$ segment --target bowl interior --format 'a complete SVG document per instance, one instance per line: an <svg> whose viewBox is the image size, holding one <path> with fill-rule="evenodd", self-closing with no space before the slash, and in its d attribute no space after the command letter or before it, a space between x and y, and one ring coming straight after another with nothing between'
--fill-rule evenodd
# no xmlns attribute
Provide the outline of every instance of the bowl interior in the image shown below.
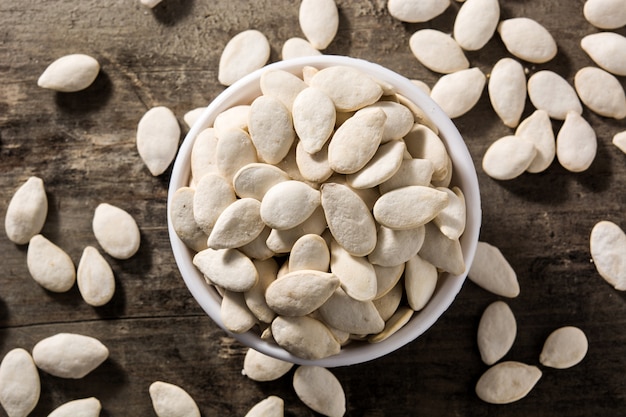
<svg viewBox="0 0 626 417"><path fill-rule="evenodd" d="M397 91L419 106L439 129L439 134L446 146L454 168L451 184L458 186L464 193L467 209L466 229L460 239L466 270L460 275L444 274L440 277L436 290L428 304L420 311L400 330L381 343L353 343L343 347L339 354L320 360L307 360L294 356L277 345L263 340L253 330L242 334L231 334L240 342L265 354L287 361L299 364L313 364L326 367L342 366L360 363L375 359L394 351L413 340L430 328L452 303L462 286L474 257L481 221L481 207L477 175L469 151L454 124L434 102L408 79L377 64L349 57L325 55L295 59L273 63L243 78L229 87L210 103L184 139L173 167L168 194L168 227L173 253L182 276L190 292L204 310L224 330L220 315L221 298L213 287L207 284L203 276L191 262L195 253L180 240L173 228L169 210L171 198L177 189L188 185L190 177L190 154L196 136L204 129L211 126L218 114L235 105L248 104L261 93L259 83L262 73L270 69L287 71L301 76L302 67L309 65L320 69L331 66L342 65L355 67L382 81L393 85Z"/></svg>

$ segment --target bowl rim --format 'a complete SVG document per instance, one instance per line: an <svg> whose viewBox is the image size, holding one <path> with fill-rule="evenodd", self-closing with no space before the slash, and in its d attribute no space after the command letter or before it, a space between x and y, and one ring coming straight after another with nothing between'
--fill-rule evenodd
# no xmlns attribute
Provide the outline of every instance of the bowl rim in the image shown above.
<svg viewBox="0 0 626 417"><path fill-rule="evenodd" d="M321 55L298 58L271 63L245 76L221 92L205 109L187 133L178 151L171 174L167 198L167 219L170 242L177 266L188 289L201 307L217 325L242 344L272 357L296 364L329 367L353 365L377 359L399 349L416 339L431 327L451 305L462 288L475 254L482 218L479 184L472 158L466 145L454 123L430 97L407 78L381 65L362 59L336 55ZM303 359L288 352L276 344L262 339L253 331L237 334L231 332L226 329L220 318L220 297L215 288L207 284L203 276L192 263L194 252L181 241L173 227L170 208L173 195L181 187L188 186L190 175L190 156L193 143L200 132L213 124L216 115L229 108L239 104L249 104L253 96L260 94L259 79L264 72L272 70L282 70L300 75L303 66L312 66L319 69L336 65L350 66L364 71L380 81L391 84L401 94L417 105L439 129L439 136L443 141L454 166L452 183L463 190L467 209L466 229L460 239L465 263L465 271L457 276L447 273L440 275L435 293L425 307L414 315L408 323L384 341L377 343L354 343L342 348L340 354L317 360Z"/></svg>

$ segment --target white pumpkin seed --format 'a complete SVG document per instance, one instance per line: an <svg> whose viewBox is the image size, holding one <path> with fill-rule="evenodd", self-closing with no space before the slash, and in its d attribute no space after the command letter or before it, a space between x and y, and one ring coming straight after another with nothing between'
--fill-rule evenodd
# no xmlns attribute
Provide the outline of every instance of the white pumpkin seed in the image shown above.
<svg viewBox="0 0 626 417"><path fill-rule="evenodd" d="M215 119L213 126L217 137L221 137L226 131L233 129L240 129L246 131L248 130L249 113L251 106L250 104L242 104L240 105L236 105L218 114Z"/></svg>
<svg viewBox="0 0 626 417"><path fill-rule="evenodd" d="M466 210L465 199L461 189L455 186L451 188L439 187L437 189L448 194L448 204L433 220L444 235L451 239L459 239L465 230L466 218Z"/></svg>
<svg viewBox="0 0 626 417"><path fill-rule="evenodd" d="M301 270L315 270L323 272L327 272L330 265L330 252L325 240L321 236L314 234L307 234L298 239L292 247L288 262L290 272Z"/></svg>
<svg viewBox="0 0 626 417"><path fill-rule="evenodd" d="M282 316L304 316L311 313L322 305L334 292L340 286L340 280L335 274L311 270L300 270L291 272L272 282L267 288L265 296L269 307Z"/></svg>
<svg viewBox="0 0 626 417"><path fill-rule="evenodd" d="M218 81L222 84L228 86L255 70L262 68L268 62L270 55L270 46L268 40L264 34L257 30L249 29L239 33L229 40L221 54L219 62L218 77Z"/></svg>
<svg viewBox="0 0 626 417"><path fill-rule="evenodd" d="M173 384L161 381L154 381L149 388L149 393L154 411L158 417L200 417L200 412L196 403L190 395L182 388Z"/></svg>
<svg viewBox="0 0 626 417"><path fill-rule="evenodd" d="M158 176L164 173L171 163L176 155L181 133L180 127L175 115L169 108L162 106L158 106L150 109L142 116L137 126L136 139L137 150L141 158L150 172L154 176Z"/></svg>
<svg viewBox="0 0 626 417"><path fill-rule="evenodd" d="M265 294L268 286L277 279L278 270L278 266L273 257L262 261L258 260L252 260L259 277L256 284L249 290L245 291L243 295L248 308L256 318L265 323L270 323L275 318L276 314L267 304Z"/></svg>
<svg viewBox="0 0 626 417"><path fill-rule="evenodd" d="M551 118L560 120L564 120L568 112L572 111L582 115L582 106L574 89L563 77L552 71L546 70L541 70L531 76L528 81L528 94L532 103L537 109L546 111Z"/></svg>
<svg viewBox="0 0 626 417"><path fill-rule="evenodd" d="M321 188L321 202L326 220L333 237L346 251L355 256L366 256L374 250L376 243L376 227L374 219L364 201L346 185L331 183L324 183Z"/></svg>
<svg viewBox="0 0 626 417"><path fill-rule="evenodd" d="M414 185L427 186L431 183L432 176L434 171L433 164L429 159L412 158L403 160L400 167L392 177L379 185L379 189L382 195L383 194L401 187Z"/></svg>
<svg viewBox="0 0 626 417"><path fill-rule="evenodd" d="M319 309L324 321L334 328L354 334L373 334L378 333L384 329L384 322L377 310L372 301L360 301L350 297L343 289L339 288L335 292Z"/></svg>
<svg viewBox="0 0 626 417"><path fill-rule="evenodd" d="M36 406L40 397L41 385L38 371L30 354L25 350L21 348L15 348L6 353L0 364L0 403L9 417L27 417Z"/></svg>
<svg viewBox="0 0 626 417"><path fill-rule="evenodd" d="M574 83L577 93L583 103L593 111L601 116L610 117L617 119L623 119L626 115L626 95L620 81L614 76L608 72L596 67L584 67L577 72L575 76Z"/></svg>
<svg viewBox="0 0 626 417"><path fill-rule="evenodd" d="M411 82L427 95L430 95L431 89L424 81L412 79Z"/></svg>
<svg viewBox="0 0 626 417"><path fill-rule="evenodd" d="M356 172L363 168L372 158L375 154L381 142L384 129L384 125L387 117L383 110L376 108L371 109L367 108L358 111L337 129L331 139L328 149L328 159L330 166L335 172L345 174L351 174Z"/></svg>
<svg viewBox="0 0 626 417"><path fill-rule="evenodd" d="M260 79L260 87L263 95L278 99L289 111L292 111L292 106L297 95L303 90L307 88L307 84L299 77L289 72L281 70L271 70L263 73Z"/></svg>
<svg viewBox="0 0 626 417"><path fill-rule="evenodd" d="M450 0L429 0L425 1L421 0L388 0L387 4L387 8L391 16L403 22L415 23L422 22L427 22L440 15L450 6Z"/></svg>
<svg viewBox="0 0 626 417"><path fill-rule="evenodd" d="M484 310L479 323L477 335L477 342L481 358L485 364L492 365L505 356L512 346L516 336L517 328L515 317L510 307L504 301L495 301Z"/></svg>
<svg viewBox="0 0 626 417"><path fill-rule="evenodd" d="M425 230L423 225L413 229L399 230L390 229L379 224L377 232L377 241L375 249L368 255L369 262L375 265L386 267L391 267L403 264L418 253L424 241L425 235Z"/></svg>
<svg viewBox="0 0 626 417"><path fill-rule="evenodd" d="M393 190L381 196L376 202L373 209L373 214L376 220L382 225L395 230L401 230L412 229L423 225L435 218L449 203L448 194L430 187L420 186L408 186Z"/></svg>
<svg viewBox="0 0 626 417"><path fill-rule="evenodd" d="M588 122L577 112L569 111L567 116L556 137L556 155L559 162L563 167L572 172L581 172L587 170L595 158L597 150L597 138L595 132Z"/></svg>
<svg viewBox="0 0 626 417"><path fill-rule="evenodd" d="M331 371L323 367L307 365L309 366L301 366L296 369L293 379L293 387L299 399L311 409L323 415L331 417L340 417L344 415L346 411L346 403L345 394L340 382Z"/></svg>
<svg viewBox="0 0 626 417"><path fill-rule="evenodd" d="M269 189L280 182L289 180L289 175L279 168L273 165L262 163L251 163L244 166L237 171L233 179L233 186L236 193L240 198L254 198L261 201Z"/></svg>
<svg viewBox="0 0 626 417"><path fill-rule="evenodd" d="M86 303L92 306L101 306L109 302L115 294L115 281L114 274L110 266L104 257L99 253L97 249L91 246L86 246L83 252L77 268L76 280L80 294Z"/></svg>
<svg viewBox="0 0 626 417"><path fill-rule="evenodd" d="M307 181L301 173L298 166L296 158L296 150L297 146L292 146L289 151L287 155L280 163L276 164L276 166L288 174L289 178L293 180L300 181L306 183Z"/></svg>
<svg viewBox="0 0 626 417"><path fill-rule="evenodd" d="M384 296L395 287L402 277L405 270L405 264L402 264L390 267L385 267L373 264L377 280L377 292L374 301Z"/></svg>
<svg viewBox="0 0 626 417"><path fill-rule="evenodd" d="M178 237L182 240L185 245L198 252L207 248L207 235L196 221L193 209L194 203L195 190L189 187L181 187L174 193L169 210L169 216L173 227Z"/></svg>
<svg viewBox="0 0 626 417"><path fill-rule="evenodd" d="M102 407L100 401L94 397L89 397L70 401L63 404L52 411L47 417L99 417Z"/></svg>
<svg viewBox="0 0 626 417"><path fill-rule="evenodd" d="M405 269L405 275L404 286L406 293L408 303L412 310L418 311L424 308L434 293L438 279L438 272L435 266L416 254L416 255L407 261Z"/></svg>
<svg viewBox="0 0 626 417"><path fill-rule="evenodd" d="M244 358L244 361L242 373L249 378L255 381L263 382L276 380L284 375L292 369L293 363L289 362L269 356L250 348L248 349Z"/></svg>
<svg viewBox="0 0 626 417"><path fill-rule="evenodd" d="M327 227L326 221L322 207L318 207L308 219L291 229L282 230L272 229L266 241L268 248L277 253L285 253L290 251L297 240L301 237L307 234L321 234Z"/></svg>
<svg viewBox="0 0 626 417"><path fill-rule="evenodd" d="M230 249L214 250L209 248L197 253L193 259L193 263L205 276L212 283L227 290L237 292L243 292L252 288L256 283L258 279L258 273L252 261L236 249Z"/></svg>
<svg viewBox="0 0 626 417"><path fill-rule="evenodd" d="M461 116L470 111L476 104L482 94L486 81L486 77L479 68L473 68L460 70L453 73L444 75L436 82L431 91L431 97L444 111L451 118L456 118Z"/></svg>
<svg viewBox="0 0 626 417"><path fill-rule="evenodd" d="M380 317L384 322L388 321L399 308L404 292L404 288L401 282L398 282L394 287L383 296L372 301L373 304ZM360 335L364 337L366 335ZM384 327L382 331L384 331Z"/></svg>
<svg viewBox="0 0 626 417"><path fill-rule="evenodd" d="M549 61L555 57L557 53L557 45L554 39L548 30L538 22L532 19L524 17L518 17L504 20L500 22L497 29L504 44L508 51L516 57L532 63L544 63Z"/></svg>
<svg viewBox="0 0 626 417"><path fill-rule="evenodd" d="M454 22L453 35L455 39L462 48L469 51L473 51L478 50L485 46L495 33L500 17L500 9L498 0L468 0L462 5L457 14Z"/></svg>
<svg viewBox="0 0 626 417"><path fill-rule="evenodd" d="M209 235L216 223L221 213L237 200L233 188L224 177L215 173L208 173L199 180L196 185L193 197L193 215L197 226L201 228L205 234Z"/></svg>
<svg viewBox="0 0 626 417"><path fill-rule="evenodd" d="M376 273L372 264L364 257L353 256L349 253L339 244L334 239L330 245L330 271L340 280L341 286L346 293L355 300L363 301L372 300L375 296L377 292L377 280Z"/></svg>
<svg viewBox="0 0 626 417"><path fill-rule="evenodd" d="M44 186L43 179L33 176L28 178L16 191L12 197L8 205L5 217L5 231L9 239L13 242L20 245L28 243L32 237L40 233L44 225L47 216L48 208L48 202Z"/></svg>
<svg viewBox="0 0 626 417"><path fill-rule="evenodd" d="M320 50L324 50L332 41L337 33L339 22L339 15L337 7L334 0L303 0L300 5L299 10L299 21L300 27L305 36L314 48Z"/></svg>
<svg viewBox="0 0 626 417"><path fill-rule="evenodd" d="M520 289L516 273L498 248L486 242L478 241L474 260L469 270L468 278L477 285L486 290L494 294L509 298L513 298L519 295Z"/></svg>
<svg viewBox="0 0 626 417"><path fill-rule="evenodd" d="M311 86L311 80L315 74L319 73L319 69L309 65L305 65L302 69L302 74L303 80L307 85Z"/></svg>
<svg viewBox="0 0 626 417"><path fill-rule="evenodd" d="M352 174L346 175L346 180L349 185L354 188L373 188L391 178L399 169L403 161L403 157L406 151L406 146L403 140L392 140L380 146L372 158L362 169Z"/></svg>
<svg viewBox="0 0 626 417"><path fill-rule="evenodd" d="M425 125L416 124L410 132L404 138L407 149L413 158L426 159L432 163L433 169L431 180L435 181L440 180L449 175L449 157L444 143L434 131ZM427 184L406 184L409 185L429 185Z"/></svg>
<svg viewBox="0 0 626 417"><path fill-rule="evenodd" d="M310 217L320 204L320 192L302 182L293 181L288 181L280 182L269 189L262 200L260 207L260 214L263 222L274 229L283 230L290 229L300 224Z"/></svg>
<svg viewBox="0 0 626 417"><path fill-rule="evenodd" d="M506 361L495 365L490 368L479 378L475 389L477 394L480 399L488 403L497 404L505 404L514 402L521 399L527 395L541 378L542 373L537 367L518 362L510 361Z"/></svg>
<svg viewBox="0 0 626 417"><path fill-rule="evenodd" d="M153 8L160 4L162 0L140 0L140 3L144 6L148 7L149 8Z"/></svg>
<svg viewBox="0 0 626 417"><path fill-rule="evenodd" d="M566 326L554 330L547 338L542 349L539 360L542 365L558 369L564 369L569 368L581 362L584 358L588 350L588 341L586 335L580 328L572 326Z"/></svg>
<svg viewBox="0 0 626 417"><path fill-rule="evenodd" d="M525 106L527 93L526 80L526 76L522 65L517 61L511 58L502 58L493 67L489 78L488 89L490 99L492 106L500 118L506 126L514 128L518 125Z"/></svg>
<svg viewBox="0 0 626 417"><path fill-rule="evenodd" d="M258 162L257 157L257 151L249 135L244 131L240 129L231 129L218 134L218 141L216 149L216 163L220 174L229 181L232 181L237 172L243 167L249 164Z"/></svg>
<svg viewBox="0 0 626 417"><path fill-rule="evenodd" d="M626 290L626 235L622 229L616 224L610 221L605 220L596 223L592 229L590 236L590 250L593 261L596 268L601 277L618 290L622 291Z"/></svg>
<svg viewBox="0 0 626 417"><path fill-rule="evenodd" d="M332 176L333 172L328 160L328 142L318 153L310 154L304 149L303 142L300 141L296 147L296 164L302 176L305 180L317 183L322 183Z"/></svg>
<svg viewBox="0 0 626 417"><path fill-rule="evenodd" d="M421 107L417 106L417 105L407 98L400 94L396 94L395 96L399 103L407 107L412 113L416 124L420 124L425 126L432 130L433 132L438 133L438 127L434 124L430 118Z"/></svg>
<svg viewBox="0 0 626 417"><path fill-rule="evenodd" d="M222 323L227 330L236 334L241 334L251 329L257 323L256 316L248 309L243 293L224 290L222 296L222 300L220 308L220 316Z"/></svg>
<svg viewBox="0 0 626 417"><path fill-rule="evenodd" d="M66 292L73 286L76 280L76 270L73 261L65 251L41 235L36 235L31 238L28 246L27 257L27 265L29 272L34 280L40 285L46 289L53 292Z"/></svg>
<svg viewBox="0 0 626 417"><path fill-rule="evenodd" d="M358 110L379 100L383 93L383 91L379 84L370 77L362 72L354 68L345 66L333 66L322 69L311 78L309 85L319 89L329 96L335 105L336 110L345 112Z"/></svg>
<svg viewBox="0 0 626 417"><path fill-rule="evenodd" d="M196 184L208 173L217 173L216 151L217 145L217 138L214 128L208 128L201 131L196 138L193 144L191 154L191 172Z"/></svg>
<svg viewBox="0 0 626 417"><path fill-rule="evenodd" d="M536 150L536 154L530 165L526 170L531 173L536 173L544 171L550 166L556 155L556 147L554 134L549 116L545 110L536 110L519 124L515 132L515 136L522 137L527 140L531 141L534 145Z"/></svg>
<svg viewBox="0 0 626 417"><path fill-rule="evenodd" d="M336 118L335 106L331 98L320 89L310 87L303 90L295 97L292 110L293 121L294 127L303 148L310 154L314 154L320 151L331 136L334 129Z"/></svg>
<svg viewBox="0 0 626 417"><path fill-rule="evenodd" d="M339 353L342 348L331 332L322 322L307 316L295 317L286 317L278 316L272 323L271 328L272 334L277 344L289 352L298 357L305 359L322 359Z"/></svg>
<svg viewBox="0 0 626 417"><path fill-rule="evenodd" d="M116 206L106 203L100 203L95 210L92 222L93 232L98 242L104 251L111 256L117 259L127 259L131 257L138 251L140 244L140 231L133 217L126 211Z"/></svg>
<svg viewBox="0 0 626 417"><path fill-rule="evenodd" d="M100 70L100 66L97 60L89 55L81 54L69 54L61 57L57 59L48 66L40 76L37 82L38 86L44 88L62 92L75 92L83 90L90 86L95 80Z"/></svg>
<svg viewBox="0 0 626 417"><path fill-rule="evenodd" d="M622 131L617 133L613 136L612 143L619 149L623 152L626 153L626 131Z"/></svg>
<svg viewBox="0 0 626 417"><path fill-rule="evenodd" d="M387 321L386 319L385 328L381 332L375 335L370 336L367 340L371 343L379 343L387 339L392 335L402 328L413 316L414 312L411 308L405 306L403 307L399 307Z"/></svg>
<svg viewBox="0 0 626 417"><path fill-rule="evenodd" d="M459 239L450 239L442 233L438 227L432 222L425 224L425 238L424 243L418 253L425 260L431 263L438 268L455 275L459 275L463 273L466 268L462 250Z"/></svg>
<svg viewBox="0 0 626 417"><path fill-rule="evenodd" d="M409 44L411 51L418 61L427 68L435 72L446 74L455 72L469 68L469 62L459 44L449 35L437 30L431 29L421 29L414 33L409 40Z"/></svg>
<svg viewBox="0 0 626 417"><path fill-rule="evenodd" d="M274 396L270 396L265 399L261 401L254 406L246 413L245 417L283 417L284 413L284 401L280 397Z"/></svg>
<svg viewBox="0 0 626 417"><path fill-rule="evenodd" d="M582 38L580 43L582 48L598 66L615 75L622 76L626 76L626 37L614 32L601 32L588 35Z"/></svg>
<svg viewBox="0 0 626 417"><path fill-rule="evenodd" d="M379 108L385 112L386 118L381 142L384 143L389 141L402 139L412 128L415 122L415 120L411 111L407 106L393 101L380 101L367 107L369 108Z"/></svg>
<svg viewBox="0 0 626 417"><path fill-rule="evenodd" d="M249 129L250 137L261 160L271 164L279 163L286 156L294 141L295 135L291 114L289 110L279 99L266 95L261 95L252 102L249 115Z"/></svg>
<svg viewBox="0 0 626 417"><path fill-rule="evenodd" d="M597 28L606 29L617 29L625 25L626 25L626 1L622 0L587 0L584 5L583 10L583 14L586 20Z"/></svg>
<svg viewBox="0 0 626 417"><path fill-rule="evenodd" d="M285 60L309 56L318 56L323 54L319 50L313 47L310 42L304 39L298 37L294 37L286 40L282 47L281 52L281 56L283 60Z"/></svg>
<svg viewBox="0 0 626 417"><path fill-rule="evenodd" d="M253 241L262 232L265 227L260 212L261 204L258 200L251 198L241 198L230 204L218 217L208 239L208 248L217 249L237 248Z"/></svg>
<svg viewBox="0 0 626 417"><path fill-rule="evenodd" d="M537 150L534 144L524 136L509 135L498 139L490 145L483 156L482 167L485 173L491 177L498 180L510 180L516 178L525 172L530 166L537 154Z"/></svg>
<svg viewBox="0 0 626 417"><path fill-rule="evenodd" d="M101 343L98 339L84 335L72 333L59 333L41 340L33 347L32 354L33 359L38 368L54 376L64 378L81 379L95 369L108 358L109 352L106 346Z"/></svg>
<svg viewBox="0 0 626 417"><path fill-rule="evenodd" d="M187 111L183 116L183 120L187 126L187 127L191 128L201 116L204 112L206 109L206 107L200 107Z"/></svg>
<svg viewBox="0 0 626 417"><path fill-rule="evenodd" d="M381 194L376 187L367 189L369 188L360 189L354 188L347 184L346 175L334 174L325 182L330 183L345 185L359 197L365 204L367 208L371 211L376 201L380 196Z"/></svg>

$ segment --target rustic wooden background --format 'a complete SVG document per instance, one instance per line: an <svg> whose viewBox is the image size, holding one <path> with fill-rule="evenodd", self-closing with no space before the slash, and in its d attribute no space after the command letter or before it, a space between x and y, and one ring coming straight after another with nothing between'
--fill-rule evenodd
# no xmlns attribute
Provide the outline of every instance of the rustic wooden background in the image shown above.
<svg viewBox="0 0 626 417"><path fill-rule="evenodd" d="M240 375L245 349L211 322L187 292L171 253L166 226L166 195L169 173L153 178L138 157L135 145L136 124L147 109L158 104L170 107L182 122L184 112L206 104L224 89L217 81L218 60L225 43L235 34L252 27L265 33L272 45L271 61L279 60L283 41L300 35L297 0L167 0L151 11L134 0L1 0L0 7L0 215L3 219L13 191L31 175L43 177L49 200L49 214L42 233L67 251L77 264L85 245L97 245L90 227L94 209L101 201L121 206L134 216L142 232L141 249L133 258L119 262L107 256L116 274L117 291L112 302L98 309L84 304L76 288L64 294L47 293L30 278L26 265L26 247L14 245L0 232L0 355L18 346L30 350L37 341L60 331L94 335L110 348L110 359L83 380L66 380L41 373L42 395L33 416L44 416L64 401L96 395L103 404L102 416L154 416L147 387L157 379L181 385L195 398L204 416L242 416L257 402L271 394L283 397L288 416L314 416L298 399L291 388L291 374L271 383L256 383ZM491 180L480 169L482 157L490 142L510 132L493 113L486 92L476 108L455 121L466 139L479 174L483 205L482 240L498 245L517 272L521 286L521 296L507 301L518 319L518 336L506 359L536 364L544 340L551 331L563 325L577 325L587 333L590 345L586 359L567 371L543 368L543 377L526 399L500 407L481 402L474 393L474 384L487 367L481 363L474 337L483 308L499 298L467 282L452 307L423 337L389 356L370 363L332 370L345 387L349 416L624 416L626 408L626 296L602 281L590 260L588 236L595 222L606 219L626 227L626 156L610 143L614 133L626 129L626 122L610 120L583 111L598 134L598 156L589 171L573 175L554 163L546 172L503 182ZM368 59L433 85L438 76L422 67L410 53L407 40L417 29L431 27L450 32L460 3L454 2L443 15L426 24L403 24L388 16L385 0L338 0L341 28L326 52ZM572 81L576 70L592 63L578 45L582 36L598 31L582 18L583 0L502 0L502 18L525 16L538 20L552 32L559 46L559 55L546 65L527 65L529 73L551 68ZM82 93L62 94L37 88L36 80L49 63L64 54L87 53L98 59L103 68L94 84ZM494 63L508 53L496 35L483 50L466 55L487 74ZM528 102L525 117L534 110Z"/></svg>

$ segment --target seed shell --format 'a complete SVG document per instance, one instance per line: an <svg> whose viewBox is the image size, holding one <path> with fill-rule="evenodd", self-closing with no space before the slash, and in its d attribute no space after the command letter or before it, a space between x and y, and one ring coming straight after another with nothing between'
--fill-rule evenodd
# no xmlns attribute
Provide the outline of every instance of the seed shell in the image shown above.
<svg viewBox="0 0 626 417"><path fill-rule="evenodd" d="M44 186L43 179L33 176L27 179L17 190L13 195L8 205L5 217L5 231L9 240L20 245L28 243L32 237L40 233L44 225L48 211L48 202Z"/></svg>
<svg viewBox="0 0 626 417"><path fill-rule="evenodd" d="M505 356L512 346L516 336L517 328L515 317L510 307L504 301L495 301L488 306L484 311L480 320L477 335L477 342L481 358L485 364L492 365Z"/></svg>
<svg viewBox="0 0 626 417"><path fill-rule="evenodd" d="M83 90L90 86L95 80L100 71L100 65L96 59L86 54L69 54L61 57L57 59L48 66L40 76L37 83L39 87L53 90L61 92L75 92Z"/></svg>
<svg viewBox="0 0 626 417"><path fill-rule="evenodd" d="M36 406L40 399L41 386L39 374L32 357L27 351L21 348L15 348L6 353L0 364L0 403L9 417L27 417Z"/></svg>
<svg viewBox="0 0 626 417"><path fill-rule="evenodd" d="M470 268L468 276L470 280L484 289L497 295L512 298L519 296L520 289L516 273L501 252L497 247L485 242L479 241L477 246L474 260Z"/></svg>
<svg viewBox="0 0 626 417"><path fill-rule="evenodd" d="M409 45L412 53L425 67L433 71L444 74L448 74L469 68L469 62L459 44L449 35L437 30L431 29L421 29L414 33L409 40Z"/></svg>
<svg viewBox="0 0 626 417"><path fill-rule="evenodd" d="M544 63L549 61L555 57L557 53L557 45L555 40L545 27L536 21L532 19L524 17L518 17L504 20L500 22L497 29L505 46L510 53L519 58L532 63Z"/></svg>
<svg viewBox="0 0 626 417"><path fill-rule="evenodd" d="M566 326L554 330L547 338L542 349L539 360L542 365L558 369L564 369L569 368L581 362L584 358L588 350L588 341L586 335L580 328L572 326Z"/></svg>
<svg viewBox="0 0 626 417"><path fill-rule="evenodd" d="M149 393L154 411L158 417L200 417L200 412L197 405L191 396L182 388L176 385L160 381L154 381L149 388Z"/></svg>
<svg viewBox="0 0 626 417"><path fill-rule="evenodd" d="M162 106L158 106L150 109L142 116L137 126L136 139L136 144L139 155L152 175L158 176L164 173L171 163L176 155L180 139L181 131L175 115L169 108Z"/></svg>
<svg viewBox="0 0 626 417"><path fill-rule="evenodd" d="M270 47L269 42L265 35L258 30L250 29L239 33L229 40L221 54L219 62L218 77L219 82L226 86L230 86L236 81L255 70L259 69L265 65L269 59L270 55Z"/></svg>
<svg viewBox="0 0 626 417"><path fill-rule="evenodd" d="M340 382L328 369L317 366L301 366L296 369L293 379L293 386L298 398L310 408L315 411L323 415L331 417L340 417L344 415L346 411L346 401L345 394Z"/></svg>
<svg viewBox="0 0 626 417"><path fill-rule="evenodd" d="M476 386L476 392L479 398L487 403L498 404L508 404L519 400L526 396L536 384L542 376L542 372L537 367L518 362L508 361L496 364L487 370L479 379Z"/></svg>

